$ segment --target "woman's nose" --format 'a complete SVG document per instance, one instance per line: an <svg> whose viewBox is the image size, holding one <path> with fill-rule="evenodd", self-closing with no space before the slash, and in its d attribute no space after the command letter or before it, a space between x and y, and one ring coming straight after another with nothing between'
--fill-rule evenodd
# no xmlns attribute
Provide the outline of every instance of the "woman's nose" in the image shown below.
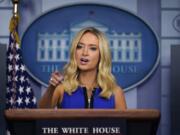
<svg viewBox="0 0 180 135"><path fill-rule="evenodd" d="M88 47L85 47L83 50L83 55L88 55Z"/></svg>

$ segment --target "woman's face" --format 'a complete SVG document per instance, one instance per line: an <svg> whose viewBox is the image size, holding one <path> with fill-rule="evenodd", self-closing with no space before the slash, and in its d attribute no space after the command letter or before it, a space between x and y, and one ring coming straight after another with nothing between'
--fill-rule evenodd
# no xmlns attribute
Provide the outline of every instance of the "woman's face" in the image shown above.
<svg viewBox="0 0 180 135"><path fill-rule="evenodd" d="M84 34L81 38L78 44L76 49L75 56L77 63L78 67L80 70L81 71L88 71L97 70L98 66L99 59L100 55L99 46L99 41L97 37L93 34L89 32L88 32Z"/></svg>

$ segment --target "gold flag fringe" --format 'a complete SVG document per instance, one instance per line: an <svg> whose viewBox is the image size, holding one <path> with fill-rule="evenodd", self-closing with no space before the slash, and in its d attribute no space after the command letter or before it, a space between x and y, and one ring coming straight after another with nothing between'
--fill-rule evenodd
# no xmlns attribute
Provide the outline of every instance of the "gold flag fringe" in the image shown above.
<svg viewBox="0 0 180 135"><path fill-rule="evenodd" d="M20 39L16 29L17 29L17 27L19 23L19 15L15 16L13 16L10 21L9 29L10 33L12 33L17 43L20 45Z"/></svg>

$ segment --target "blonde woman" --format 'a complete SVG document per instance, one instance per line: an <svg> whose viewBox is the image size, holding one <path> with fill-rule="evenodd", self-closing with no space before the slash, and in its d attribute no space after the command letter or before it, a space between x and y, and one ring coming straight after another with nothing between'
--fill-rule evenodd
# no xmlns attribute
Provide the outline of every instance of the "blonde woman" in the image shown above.
<svg viewBox="0 0 180 135"><path fill-rule="evenodd" d="M126 107L125 96L124 98L123 90L117 85L114 77L111 72L111 57L108 42L106 38L103 33L96 29L92 27L88 27L81 30L77 34L72 42L70 53L70 62L65 66L64 73L64 77L63 81L59 84L58 82L63 78L56 73L52 73L52 77L50 80L50 85L48 89L42 98L39 103L39 107L43 108L47 108L51 107L52 108L56 107L61 108L74 108L78 109L83 108L92 108L96 109L101 108L112 109L112 108L124 110ZM55 86L58 84L57 88Z"/></svg>

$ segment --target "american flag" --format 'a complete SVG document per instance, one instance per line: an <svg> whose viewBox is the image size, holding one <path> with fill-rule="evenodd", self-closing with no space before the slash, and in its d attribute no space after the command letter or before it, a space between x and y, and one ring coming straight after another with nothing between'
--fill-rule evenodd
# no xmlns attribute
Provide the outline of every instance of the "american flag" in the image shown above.
<svg viewBox="0 0 180 135"><path fill-rule="evenodd" d="M36 108L37 105L35 95L34 97L34 93L29 82L28 75L26 71L25 65L23 63L22 59L22 55L20 47L20 42L16 39L20 39L18 37L17 28L18 24L17 22L17 18L13 17L12 18L10 24L10 29L9 44L7 52L7 83L6 102L6 109L13 108Z"/></svg>

